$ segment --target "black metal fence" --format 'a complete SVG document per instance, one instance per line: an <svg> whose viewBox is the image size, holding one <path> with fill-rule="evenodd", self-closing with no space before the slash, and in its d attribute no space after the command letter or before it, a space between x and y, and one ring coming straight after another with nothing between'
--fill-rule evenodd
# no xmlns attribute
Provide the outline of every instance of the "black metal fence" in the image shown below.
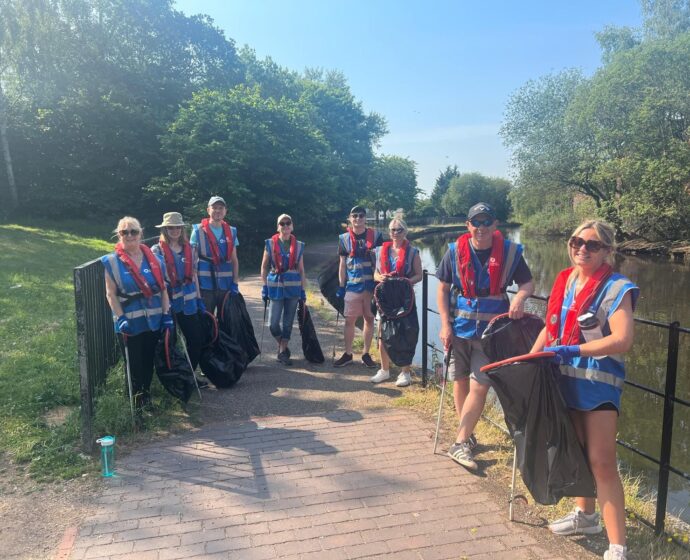
<svg viewBox="0 0 690 560"><path fill-rule="evenodd" d="M679 322L666 323L639 318L633 318L636 323L648 325L668 331L668 337L666 353L666 373L663 391L627 380L625 384L634 388L660 397L664 400L660 453L659 457L655 457L622 440L617 440L618 444L656 465L658 470L655 522L640 518L641 522L654 529L657 534L664 533L669 484L669 475L673 473L690 482L690 474L671 465L671 453L673 437L674 409L676 404L690 408L690 402L676 396L676 385L678 368L679 338L681 333L690 334L690 328L681 327ZM439 314L436 310L429 308L428 301L428 272L424 269L422 285L422 374L423 386L426 386L428 378L428 349L443 352L428 340L428 313ZM547 302L548 298L531 295L531 299ZM687 545L672 537L678 544Z"/></svg>

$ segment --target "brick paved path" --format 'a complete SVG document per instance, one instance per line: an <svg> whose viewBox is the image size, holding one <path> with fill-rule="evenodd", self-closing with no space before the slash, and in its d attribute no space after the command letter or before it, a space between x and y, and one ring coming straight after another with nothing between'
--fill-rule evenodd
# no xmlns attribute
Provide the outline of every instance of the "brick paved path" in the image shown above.
<svg viewBox="0 0 690 560"><path fill-rule="evenodd" d="M160 560L180 558L239 559L324 559L385 558L422 560L473 558L497 559L550 558L554 555L538 546L525 527L507 522L507 506L496 504L481 488L482 482L442 455L433 455L428 426L423 426L413 413L403 410L357 412L339 410L313 416L273 417L208 425L197 431L143 447L117 463L119 477L110 481L100 501L98 514L81 527L70 559L90 558Z"/></svg>

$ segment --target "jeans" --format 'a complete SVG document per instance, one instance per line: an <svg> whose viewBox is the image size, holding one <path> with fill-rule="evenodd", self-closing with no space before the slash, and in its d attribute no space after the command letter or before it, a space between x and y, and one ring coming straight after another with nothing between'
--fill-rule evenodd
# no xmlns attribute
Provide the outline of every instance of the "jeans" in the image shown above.
<svg viewBox="0 0 690 560"><path fill-rule="evenodd" d="M299 299L297 298L284 299L271 300L270 304L269 317L270 333L277 339L289 340L290 338ZM282 316L282 329L281 326L281 314Z"/></svg>

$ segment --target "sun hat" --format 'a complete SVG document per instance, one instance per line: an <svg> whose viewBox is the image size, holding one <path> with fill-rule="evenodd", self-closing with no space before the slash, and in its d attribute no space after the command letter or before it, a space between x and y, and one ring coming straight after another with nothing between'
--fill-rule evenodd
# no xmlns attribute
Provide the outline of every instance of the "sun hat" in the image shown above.
<svg viewBox="0 0 690 560"><path fill-rule="evenodd" d="M177 212L168 212L163 215L163 222L155 227L160 228L173 226L171 227L182 227L186 225L184 222L181 214Z"/></svg>

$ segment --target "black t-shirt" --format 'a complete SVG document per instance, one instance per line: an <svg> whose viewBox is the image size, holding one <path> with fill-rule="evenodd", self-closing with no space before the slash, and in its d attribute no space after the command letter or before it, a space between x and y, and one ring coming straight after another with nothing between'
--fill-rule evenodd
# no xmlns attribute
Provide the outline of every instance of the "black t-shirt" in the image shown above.
<svg viewBox="0 0 690 560"><path fill-rule="evenodd" d="M508 279L508 286L513 281L519 285L529 282L532 278L531 273L522 255L521 255L511 278ZM453 280L453 273L450 250L447 250L436 272L436 277L441 281L447 283L452 284ZM484 266L489 258L491 253L491 248L481 250L473 250L482 266Z"/></svg>
<svg viewBox="0 0 690 560"><path fill-rule="evenodd" d="M366 249L366 235L367 231L366 229L360 234L355 234L355 241L356 245L355 250L356 255L361 258L365 255ZM383 237L381 232L375 231L374 234L374 247L380 247L383 243ZM339 243L338 252L339 256L349 256L349 252L344 248L342 243ZM373 249L371 253L373 259Z"/></svg>

